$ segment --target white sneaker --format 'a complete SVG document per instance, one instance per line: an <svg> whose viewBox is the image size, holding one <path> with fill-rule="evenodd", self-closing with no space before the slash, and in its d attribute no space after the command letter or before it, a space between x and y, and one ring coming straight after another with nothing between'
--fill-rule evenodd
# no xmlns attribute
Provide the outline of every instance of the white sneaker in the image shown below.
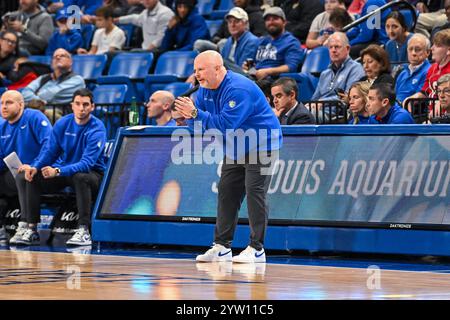
<svg viewBox="0 0 450 320"><path fill-rule="evenodd" d="M78 228L75 233L66 243L68 245L87 246L92 244L91 237L89 231L83 228Z"/></svg>
<svg viewBox="0 0 450 320"><path fill-rule="evenodd" d="M18 244L18 242L23 236L28 227L28 224L25 222L19 222L15 233L13 237L9 240L9 243L13 245L16 244Z"/></svg>
<svg viewBox="0 0 450 320"><path fill-rule="evenodd" d="M205 254L199 255L196 257L196 261L201 262L215 262L232 261L232 250L223 246L223 245L218 244L214 244Z"/></svg>
<svg viewBox="0 0 450 320"><path fill-rule="evenodd" d="M16 244L21 245L29 246L34 245L39 245L40 243L40 238L39 233L35 230L29 228L27 229L26 229L22 237L21 238L17 240Z"/></svg>
<svg viewBox="0 0 450 320"><path fill-rule="evenodd" d="M263 248L259 251L250 246L249 246L238 255L233 257L232 261L236 263L265 263L266 261L265 252Z"/></svg>

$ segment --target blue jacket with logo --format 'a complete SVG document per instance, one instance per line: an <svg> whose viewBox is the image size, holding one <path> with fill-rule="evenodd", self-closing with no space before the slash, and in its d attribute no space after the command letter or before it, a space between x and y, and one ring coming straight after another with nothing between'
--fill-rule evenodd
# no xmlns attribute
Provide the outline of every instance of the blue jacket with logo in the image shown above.
<svg viewBox="0 0 450 320"><path fill-rule="evenodd" d="M399 74L396 79L395 88L397 100L403 103L404 100L414 94L421 91L426 79L427 73L431 65L429 61L425 60L423 64L417 69L412 73L411 72L407 64L405 65L403 69Z"/></svg>
<svg viewBox="0 0 450 320"><path fill-rule="evenodd" d="M43 148L49 139L52 129L50 122L46 116L40 111L32 109L24 109L22 116L19 120L12 124L7 121L0 121L0 171L6 169L6 165L2 159L14 151L15 151L19 158L23 164L31 164L39 155L44 148Z"/></svg>
<svg viewBox="0 0 450 320"><path fill-rule="evenodd" d="M56 122L52 133L48 143L38 159L30 165L39 169L45 166L50 165L60 168L60 172L61 176L71 176L78 172L82 172L86 173L92 170L103 172L106 167L106 160L103 152L106 141L106 130L103 122L91 114L90 119L86 125L78 125L75 121L73 114L69 114Z"/></svg>
<svg viewBox="0 0 450 320"><path fill-rule="evenodd" d="M226 76L218 88L214 90L210 89L200 88L195 101L195 105L198 110L198 115L195 122L201 121L203 130L212 129L219 130L225 139L226 144L232 141L225 138L230 134L236 133L238 129L242 129L242 133L251 133L261 134L261 139L255 140L245 144L245 153L256 150L260 151L281 149L282 141L281 127L279 121L267 101L263 93L255 83L247 78L231 71L227 71ZM186 122L190 128L194 128L194 120L191 119ZM238 151L233 154L235 158L243 155ZM268 137L268 140L264 140L263 137ZM229 148L227 155L232 151Z"/></svg>
<svg viewBox="0 0 450 320"><path fill-rule="evenodd" d="M260 38L255 58L256 69L259 69L277 67L284 65L288 65L289 69L289 72L296 72L300 63L302 63L305 57L305 50L301 46L301 42L289 32L284 32L282 35L275 39L269 36L267 36Z"/></svg>

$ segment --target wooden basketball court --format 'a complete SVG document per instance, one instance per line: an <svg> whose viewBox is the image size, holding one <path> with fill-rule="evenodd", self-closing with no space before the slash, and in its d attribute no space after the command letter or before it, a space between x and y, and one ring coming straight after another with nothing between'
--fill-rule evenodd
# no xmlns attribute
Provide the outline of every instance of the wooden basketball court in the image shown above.
<svg viewBox="0 0 450 320"><path fill-rule="evenodd" d="M229 263L197 263L192 259L174 259L70 253L40 252L17 250L0 250L0 299L98 299L102 300L117 299L148 299L155 300L180 299L187 300L196 299L203 300L266 299L275 300L316 299L320 300L333 299L450 299L450 270L426 271L406 271L378 269L307 265L275 264L242 265Z"/></svg>

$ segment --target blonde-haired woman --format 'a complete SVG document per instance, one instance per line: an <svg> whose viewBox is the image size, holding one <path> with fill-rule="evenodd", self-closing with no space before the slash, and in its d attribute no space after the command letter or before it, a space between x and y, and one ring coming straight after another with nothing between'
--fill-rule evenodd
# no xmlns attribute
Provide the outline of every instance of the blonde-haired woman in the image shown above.
<svg viewBox="0 0 450 320"><path fill-rule="evenodd" d="M367 107L368 95L370 87L369 83L365 81L361 81L353 84L350 88L348 96L349 109L351 114L349 118L349 124L366 124L377 123L369 114Z"/></svg>

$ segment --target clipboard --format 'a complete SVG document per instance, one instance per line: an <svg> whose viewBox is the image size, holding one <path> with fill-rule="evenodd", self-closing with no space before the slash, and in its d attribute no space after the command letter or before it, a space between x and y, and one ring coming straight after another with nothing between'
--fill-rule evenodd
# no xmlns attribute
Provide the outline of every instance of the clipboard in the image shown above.
<svg viewBox="0 0 450 320"><path fill-rule="evenodd" d="M12 152L12 153L5 157L3 160L8 168L11 172L15 179L18 173L18 169L22 164L22 163L17 154L15 153L17 152Z"/></svg>

